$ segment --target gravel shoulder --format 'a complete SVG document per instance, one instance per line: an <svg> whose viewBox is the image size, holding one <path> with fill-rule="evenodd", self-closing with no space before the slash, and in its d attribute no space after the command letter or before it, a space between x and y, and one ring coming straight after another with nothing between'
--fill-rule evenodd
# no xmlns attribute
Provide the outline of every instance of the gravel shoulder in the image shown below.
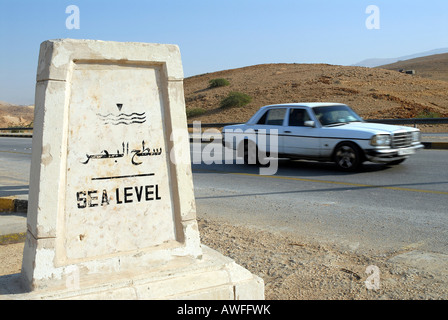
<svg viewBox="0 0 448 320"><path fill-rule="evenodd" d="M448 298L448 284L446 275L434 273L413 268L406 265L390 262L391 256L373 257L346 251L340 251L336 247L307 242L299 237L293 237L245 226L235 226L224 222L199 219L199 225L202 243L233 259L238 263L264 279L266 300L417 300L440 299L444 300ZM371 273L365 273L369 266L378 267L377 272L371 267ZM396 255L404 253L398 251Z"/></svg>
<svg viewBox="0 0 448 320"><path fill-rule="evenodd" d="M266 300L409 300L448 299L448 284L446 276L416 269L402 264L389 262L392 257L372 257L339 250L335 247L308 242L298 237L288 236L248 226L234 225L221 221L200 218L198 221L202 243L233 259L239 264L264 279ZM20 272L22 257L23 243L0 246L0 276ZM371 273L365 273L369 266L373 266Z"/></svg>

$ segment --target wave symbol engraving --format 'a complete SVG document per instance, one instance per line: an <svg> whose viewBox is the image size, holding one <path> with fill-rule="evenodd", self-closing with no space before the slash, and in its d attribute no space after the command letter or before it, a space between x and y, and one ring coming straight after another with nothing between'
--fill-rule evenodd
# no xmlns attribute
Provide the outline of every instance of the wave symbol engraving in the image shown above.
<svg viewBox="0 0 448 320"><path fill-rule="evenodd" d="M103 124L119 125L121 124L126 125L137 124L141 124L146 122L146 113L144 112L142 113L133 113L129 114L121 113L117 115L115 115L111 113L105 115L99 114L96 115L105 123Z"/></svg>

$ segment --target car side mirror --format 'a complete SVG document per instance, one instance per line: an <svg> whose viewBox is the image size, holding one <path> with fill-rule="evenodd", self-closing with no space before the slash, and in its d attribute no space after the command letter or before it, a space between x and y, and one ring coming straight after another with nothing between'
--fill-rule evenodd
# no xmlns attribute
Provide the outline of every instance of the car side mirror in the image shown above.
<svg viewBox="0 0 448 320"><path fill-rule="evenodd" d="M304 124L306 127L315 127L315 121L305 121Z"/></svg>

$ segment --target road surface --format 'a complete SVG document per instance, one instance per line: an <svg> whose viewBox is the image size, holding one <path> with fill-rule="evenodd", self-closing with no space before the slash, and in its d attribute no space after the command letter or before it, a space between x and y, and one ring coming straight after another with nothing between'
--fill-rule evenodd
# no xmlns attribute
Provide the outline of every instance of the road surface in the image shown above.
<svg viewBox="0 0 448 320"><path fill-rule="evenodd" d="M280 161L277 173L272 176L261 176L257 167L235 164L209 164L201 163L192 165L198 216L219 219L237 224L248 224L279 232L290 232L311 241L333 243L348 250L384 254L405 248L444 254L448 253L448 150L422 150L399 166L387 166L369 163L364 165L363 171L356 173L343 173L337 170L333 164L299 161ZM29 169L31 157L31 139L21 138L0 138L0 196L17 195L25 197L28 193ZM201 151L192 151L192 157L197 156ZM202 143L202 149L208 145Z"/></svg>
<svg viewBox="0 0 448 320"><path fill-rule="evenodd" d="M303 236L307 240L337 244L346 250L380 254L409 249L448 254L448 158L448 151L436 150L422 150L399 166L387 166L369 163L365 164L362 173L341 173L333 164L299 161L280 161L278 172L272 176L261 176L257 167L242 165L193 164L193 173L198 216L214 218L241 224L255 225L261 228Z"/></svg>
<svg viewBox="0 0 448 320"><path fill-rule="evenodd" d="M0 137L0 197L10 196L12 195L26 198L29 191L29 179L31 155L31 138L14 138Z"/></svg>

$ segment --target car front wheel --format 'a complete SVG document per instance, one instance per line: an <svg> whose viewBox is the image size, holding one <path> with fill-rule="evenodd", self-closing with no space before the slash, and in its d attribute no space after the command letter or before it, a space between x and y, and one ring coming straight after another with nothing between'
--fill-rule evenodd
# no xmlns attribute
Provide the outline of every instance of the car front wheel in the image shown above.
<svg viewBox="0 0 448 320"><path fill-rule="evenodd" d="M343 143L337 147L334 154L334 161L337 166L341 169L345 171L353 171L357 169L361 166L362 162L362 156L360 151L358 147L351 143Z"/></svg>

